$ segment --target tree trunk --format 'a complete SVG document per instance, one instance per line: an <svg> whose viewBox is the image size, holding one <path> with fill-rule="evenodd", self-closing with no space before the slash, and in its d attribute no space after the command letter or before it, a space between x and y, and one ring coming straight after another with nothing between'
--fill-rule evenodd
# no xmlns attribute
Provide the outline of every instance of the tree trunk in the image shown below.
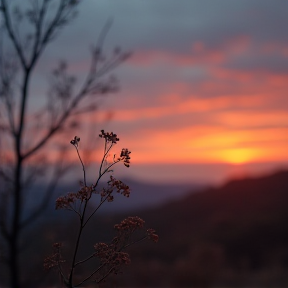
<svg viewBox="0 0 288 288"><path fill-rule="evenodd" d="M22 160L20 154L15 169L15 182L13 200L14 211L13 215L11 231L11 236L9 244L10 262L10 288L20 288L20 283L19 260L19 240L20 228L21 206L21 193L22 187L21 183L22 165Z"/></svg>

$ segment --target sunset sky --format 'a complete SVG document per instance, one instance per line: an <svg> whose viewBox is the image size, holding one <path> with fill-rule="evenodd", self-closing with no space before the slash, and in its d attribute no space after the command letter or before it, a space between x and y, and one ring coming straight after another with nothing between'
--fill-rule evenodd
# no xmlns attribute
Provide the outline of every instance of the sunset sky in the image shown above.
<svg viewBox="0 0 288 288"><path fill-rule="evenodd" d="M134 53L129 59L115 70L114 74L118 77L121 88L120 92L101 100L100 110L83 119L94 127L97 134L100 129L111 130L119 135L121 140L118 146L130 148L133 165L128 172L136 179L151 181L200 181L220 182L234 175L259 174L288 166L288 2L279 0L215 0L83 0L79 10L79 15L73 24L63 30L58 38L47 50L46 55L39 64L38 82L42 83L41 77L47 76L47 68L51 60L67 59L71 64L71 70L81 77L89 67L89 45L94 43L107 19L113 18L113 24L109 32L105 47L109 53L116 45Z"/></svg>

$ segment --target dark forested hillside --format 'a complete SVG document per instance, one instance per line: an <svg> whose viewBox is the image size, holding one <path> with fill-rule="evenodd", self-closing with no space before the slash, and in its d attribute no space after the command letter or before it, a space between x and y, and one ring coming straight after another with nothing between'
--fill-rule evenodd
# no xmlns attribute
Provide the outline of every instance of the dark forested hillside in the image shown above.
<svg viewBox="0 0 288 288"><path fill-rule="evenodd" d="M126 267L123 273L112 279L114 287L288 287L288 171L282 171L269 176L231 181L221 187L207 189L189 194L179 199L153 208L120 215L99 214L91 225L86 237L83 251L83 255L89 255L96 241L108 241L113 235L113 225L127 216L140 216L146 221L147 227L154 227L160 236L159 243L140 243L130 248L132 264ZM48 218L49 222L43 223L31 230L31 239L37 239L37 243L26 257L40 262L50 251L51 244L55 241L62 241L67 253L74 246L68 243L75 238L75 223L70 218L62 217L66 212L55 211L59 218ZM32 267L29 260L25 265L27 272L36 271L33 275L43 275L42 263L37 267ZM50 274L45 278L40 278L41 283L58 281L57 275ZM105 284L112 288L110 281Z"/></svg>
<svg viewBox="0 0 288 288"><path fill-rule="evenodd" d="M150 211L144 211L140 214L147 222L158 230L160 237L159 243L155 246L150 245L141 250L133 252L138 255L138 265L142 265L142 270L133 266L133 273L149 274L152 280L157 280L157 285L166 285L192 287L196 286L205 287L218 285L237 286L249 285L249 287L287 287L288 279L288 171L283 171L269 176L231 181L222 187L209 189L191 195Z"/></svg>

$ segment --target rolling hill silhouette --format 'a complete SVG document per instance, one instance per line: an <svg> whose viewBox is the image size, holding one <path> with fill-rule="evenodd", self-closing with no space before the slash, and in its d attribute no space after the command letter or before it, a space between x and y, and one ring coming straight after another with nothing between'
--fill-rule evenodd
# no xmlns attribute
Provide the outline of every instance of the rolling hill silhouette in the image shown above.
<svg viewBox="0 0 288 288"><path fill-rule="evenodd" d="M233 180L220 187L211 187L198 192L193 191L189 194L182 194L181 198L147 209L131 211L115 215L109 214L100 214L89 224L91 228L85 236L82 254L89 255L94 244L98 241L109 241L114 234L113 226L127 216L140 216L146 221L147 227L155 228L160 238L158 243L142 243L131 247L130 251L132 264L125 268L124 273L113 279L113 286L130 287L270 287L287 287L288 277L288 171L280 171L271 175L255 178ZM58 214L58 219L51 217L30 231L30 239L36 239L35 245L24 258L35 259L24 264L28 274L34 271L34 275L43 275L42 265L31 267L32 263L41 262L49 254L52 242L63 241L67 253L72 249L71 240L75 238L75 222L69 217L64 217L65 211ZM59 280L51 273L46 279L51 285ZM152 193L147 193L146 197L153 197ZM107 287L113 287L108 280ZM5 278L4 269L0 274Z"/></svg>
<svg viewBox="0 0 288 288"><path fill-rule="evenodd" d="M138 256L137 260L141 263L146 259L146 265L140 264L146 275L154 275L148 284L159 286L171 285L177 287L208 287L217 285L238 286L249 285L249 287L287 287L288 275L288 171L280 171L272 175L231 181L220 187L207 189L149 211L141 211L140 216L144 218L149 225L155 227L160 236L159 245L149 245L141 251L137 250L133 251ZM133 269L134 273L141 270L139 266ZM165 280L155 282L159 277ZM154 270L148 268L154 266Z"/></svg>

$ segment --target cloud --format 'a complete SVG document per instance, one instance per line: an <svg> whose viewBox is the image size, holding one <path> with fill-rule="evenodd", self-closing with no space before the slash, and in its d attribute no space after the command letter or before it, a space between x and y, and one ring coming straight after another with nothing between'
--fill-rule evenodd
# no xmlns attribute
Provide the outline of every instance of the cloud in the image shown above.
<svg viewBox="0 0 288 288"><path fill-rule="evenodd" d="M287 56L288 44L285 46L272 45L274 44L272 42L271 45L267 44L263 47L258 47L256 50L256 47L248 53L240 54L236 57L233 58L228 61L223 66L230 69L237 70L244 70L254 72L267 72L273 74L281 74L287 76L288 72L288 54Z"/></svg>
<svg viewBox="0 0 288 288"><path fill-rule="evenodd" d="M169 53L188 54L194 42L201 42L212 50L218 50L225 43L236 36L247 35L260 46L268 42L279 43L287 45L288 39L286 31L287 21L287 4L284 0L275 5L272 1L261 0L234 2L227 0L212 1L208 0L185 0L180 3L174 0L146 1L132 1L101 0L99 1L82 1L78 17L75 22L62 32L57 44L59 54L66 51L65 56L72 53L77 57L83 57L80 52L95 41L107 19L114 18L114 24L108 34L105 48L109 49L117 45L136 52L140 50L149 51L165 51ZM77 47L74 43L77 38Z"/></svg>
<svg viewBox="0 0 288 288"><path fill-rule="evenodd" d="M176 120L176 119L181 120L180 116L196 118L196 117L201 117L201 122L204 121L207 116L207 121L211 121L211 116L214 113L219 113L221 119L228 119L223 116L229 117L235 112L225 113L225 111L238 111L242 109L244 112L236 114L235 116L244 115L246 110L253 109L257 110L260 105L265 105L266 100L269 104L269 99L265 99L262 95L255 96L245 95L235 98L229 96L217 97L211 99L207 98L196 98L191 96L190 98L182 99L173 94L169 95L168 92L162 99L163 102L159 102L158 106L142 107L144 108L138 107L127 109L123 106L118 108L113 114L113 118L115 122L124 122L133 124L137 121L158 121L162 118L169 123L169 119ZM283 120L287 114L283 112L281 120ZM98 111L100 112L104 118L105 112ZM181 126L186 124L180 121L179 120ZM166 96L168 100L171 97L171 101L166 101ZM98 120L98 113L96 116L96 120ZM250 113L250 115L254 113L255 115L255 111ZM276 113L272 115L280 115ZM203 112L205 116L202 118ZM215 121L214 117L212 121Z"/></svg>

